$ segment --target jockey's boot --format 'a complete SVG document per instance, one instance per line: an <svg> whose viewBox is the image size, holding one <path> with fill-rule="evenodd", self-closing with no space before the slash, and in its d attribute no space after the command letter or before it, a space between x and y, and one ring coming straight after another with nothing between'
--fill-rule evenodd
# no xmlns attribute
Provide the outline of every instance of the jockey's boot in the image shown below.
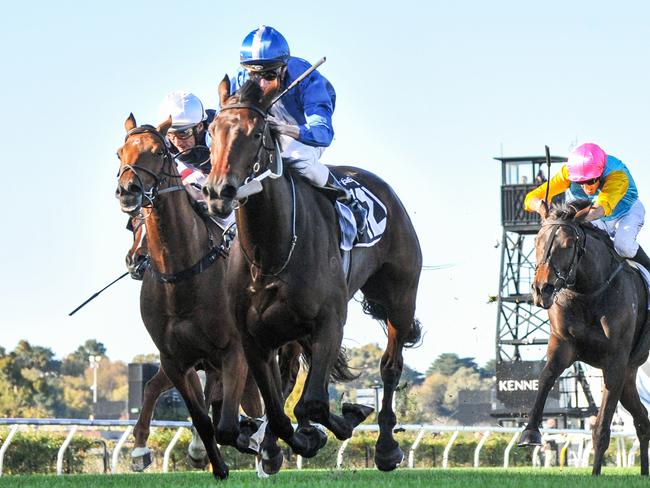
<svg viewBox="0 0 650 488"><path fill-rule="evenodd" d="M127 223L127 229L132 230L134 238L134 243L127 253L125 260L128 271L133 279L141 281L148 266L149 262L148 252L146 244L146 229L141 221L139 222L134 218Z"/></svg>
<svg viewBox="0 0 650 488"><path fill-rule="evenodd" d="M634 257L633 256L632 260L642 265L646 270L650 271L650 259L640 245L638 249L638 250Z"/></svg>
<svg viewBox="0 0 650 488"><path fill-rule="evenodd" d="M337 200L349 207L353 214L357 225L357 234L362 235L365 233L367 225L367 209L356 199L351 191L347 189L330 173L326 182L325 187L337 191Z"/></svg>

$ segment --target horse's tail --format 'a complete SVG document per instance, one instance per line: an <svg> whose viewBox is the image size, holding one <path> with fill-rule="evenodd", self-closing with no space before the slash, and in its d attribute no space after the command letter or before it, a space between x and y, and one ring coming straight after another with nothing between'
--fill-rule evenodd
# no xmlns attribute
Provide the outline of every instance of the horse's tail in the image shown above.
<svg viewBox="0 0 650 488"><path fill-rule="evenodd" d="M357 379L360 375L352 373L349 367L347 353L345 347L341 346L337 360L330 373L330 378L332 381L343 382L351 381ZM302 357L308 367L311 368L312 360L312 351L311 344L305 341L301 341L301 345L303 349L302 353Z"/></svg>
<svg viewBox="0 0 650 488"><path fill-rule="evenodd" d="M371 316L380 323L386 334L387 334L387 327L388 313L385 307L381 303L364 298L362 304L363 312L366 314ZM410 332L405 341L404 347L409 348L413 348L418 346L421 344L422 336L422 327L420 322L417 318L413 318L411 325Z"/></svg>

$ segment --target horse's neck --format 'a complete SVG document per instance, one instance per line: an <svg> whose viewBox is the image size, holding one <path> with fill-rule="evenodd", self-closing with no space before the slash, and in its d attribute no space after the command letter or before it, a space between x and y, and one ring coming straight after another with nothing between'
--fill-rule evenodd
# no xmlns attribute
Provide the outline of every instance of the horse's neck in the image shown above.
<svg viewBox="0 0 650 488"><path fill-rule="evenodd" d="M586 240L585 253L581 259L577 270L576 281L576 291L580 292L587 293L599 288L608 279L615 269L616 264L612 257L611 251L608 247L608 245L590 234L586 234Z"/></svg>
<svg viewBox="0 0 650 488"><path fill-rule="evenodd" d="M265 272L276 270L284 264L290 251L293 234L293 224L294 214L297 210L293 195L291 182L286 178L282 177L274 180L267 179L264 183L264 188L262 192L250 197L248 202L237 211L237 228L239 242L247 256L251 260Z"/></svg>
<svg viewBox="0 0 650 488"><path fill-rule="evenodd" d="M158 197L150 214L146 217L147 235L147 245L150 257L155 268L161 272L166 273L176 272L189 267L198 262L208 249L206 227L194 210L185 191L175 191Z"/></svg>

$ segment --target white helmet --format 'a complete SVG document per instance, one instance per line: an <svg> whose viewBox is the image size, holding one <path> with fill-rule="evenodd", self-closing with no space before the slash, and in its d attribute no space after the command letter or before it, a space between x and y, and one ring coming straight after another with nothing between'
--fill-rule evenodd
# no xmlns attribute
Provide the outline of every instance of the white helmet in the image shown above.
<svg viewBox="0 0 650 488"><path fill-rule="evenodd" d="M204 110L203 105L198 97L190 92L180 91L175 91L168 94L160 105L159 114L160 123L164 122L171 114L172 120L172 125L169 131L174 131L183 130L195 126L208 118Z"/></svg>

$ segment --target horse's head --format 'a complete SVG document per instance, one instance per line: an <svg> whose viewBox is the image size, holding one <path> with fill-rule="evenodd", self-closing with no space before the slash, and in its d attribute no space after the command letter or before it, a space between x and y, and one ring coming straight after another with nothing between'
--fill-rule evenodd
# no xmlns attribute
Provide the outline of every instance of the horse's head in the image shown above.
<svg viewBox="0 0 650 488"><path fill-rule="evenodd" d="M165 140L165 135L171 124L171 117L156 128L148 125L138 127L131 113L125 122L126 135L124 144L118 149L117 154L120 161L120 168L118 174L118 185L116 191L116 196L120 201L120 205L123 212L131 214L137 214L142 207L152 203L158 191L160 185L167 177L174 176L176 172L174 163Z"/></svg>
<svg viewBox="0 0 650 488"><path fill-rule="evenodd" d="M584 231L580 226L590 208L570 205L562 205L547 211L542 211L542 224L535 240L535 248L537 265L532 288L533 301L536 305L547 309L551 307L558 292L564 288L575 285L576 275L580 259L584 253L586 236Z"/></svg>
<svg viewBox="0 0 650 488"><path fill-rule="evenodd" d="M210 212L222 217L230 214L241 197L240 187L254 176L265 170L276 153L267 118L267 113L275 91L264 92L257 83L249 79L234 96L229 96L230 82L227 76L219 84L219 93L221 109L208 129L212 137L211 154L212 169L203 189L203 193Z"/></svg>

